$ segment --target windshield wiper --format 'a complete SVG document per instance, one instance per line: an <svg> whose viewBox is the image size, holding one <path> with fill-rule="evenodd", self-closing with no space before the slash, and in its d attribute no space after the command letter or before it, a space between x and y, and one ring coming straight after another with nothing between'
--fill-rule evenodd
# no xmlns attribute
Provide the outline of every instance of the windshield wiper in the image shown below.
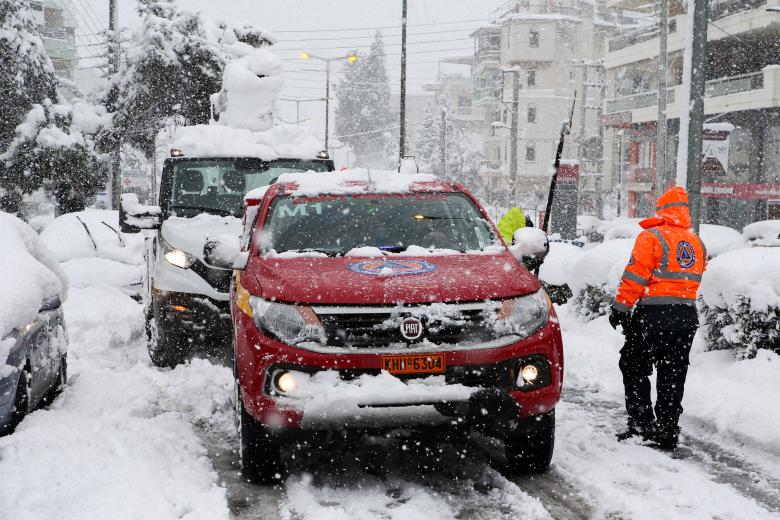
<svg viewBox="0 0 780 520"><path fill-rule="evenodd" d="M223 216L236 216L233 211L223 209L215 208L192 206L172 205L170 209L176 209L193 210L206 213L212 213Z"/></svg>
<svg viewBox="0 0 780 520"><path fill-rule="evenodd" d="M475 222L475 220L471 218L463 217L438 216L433 215L416 214L411 217L417 220L461 220L469 222Z"/></svg>

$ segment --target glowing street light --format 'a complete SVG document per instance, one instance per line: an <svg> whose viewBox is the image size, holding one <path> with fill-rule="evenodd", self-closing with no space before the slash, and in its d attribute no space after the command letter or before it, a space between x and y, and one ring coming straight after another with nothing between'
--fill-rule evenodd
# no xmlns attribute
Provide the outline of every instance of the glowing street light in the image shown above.
<svg viewBox="0 0 780 520"><path fill-rule="evenodd" d="M325 117L325 149L328 150L329 136L329 113L330 91L330 63L333 61L339 61L344 60L351 65L357 62L359 56L354 52L350 53L343 57L324 58L319 56L313 55L306 51L301 51L298 57L302 60L316 59L326 63L326 70Z"/></svg>

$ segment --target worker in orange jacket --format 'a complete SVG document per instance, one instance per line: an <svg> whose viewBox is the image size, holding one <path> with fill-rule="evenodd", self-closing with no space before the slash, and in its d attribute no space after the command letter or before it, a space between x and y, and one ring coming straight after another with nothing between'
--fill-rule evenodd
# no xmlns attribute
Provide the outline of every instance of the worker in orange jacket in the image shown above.
<svg viewBox="0 0 780 520"><path fill-rule="evenodd" d="M674 187L660 197L656 207L656 215L639 223L644 229L637 238L608 319L614 328L621 324L626 337L619 364L623 376L629 430L618 435L620 441L637 435L666 449L676 449L680 430L678 426L691 346L698 324L695 302L697 292L707 261L707 252L699 236L692 229L687 193L682 187ZM657 372L657 396L654 414L651 399L650 376L655 365Z"/></svg>

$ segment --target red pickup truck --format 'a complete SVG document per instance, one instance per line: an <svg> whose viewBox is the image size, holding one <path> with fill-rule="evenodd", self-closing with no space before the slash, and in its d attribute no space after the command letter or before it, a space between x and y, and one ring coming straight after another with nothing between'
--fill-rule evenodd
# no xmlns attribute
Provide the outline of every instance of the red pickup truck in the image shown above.
<svg viewBox="0 0 780 520"><path fill-rule="evenodd" d="M281 453L287 443L314 438L313 433L365 428L372 431L442 429L450 433L477 430L504 440L509 465L517 472L538 472L549 467L554 445L554 411L562 388L563 356L560 329L550 299L523 263L521 253L505 245L481 205L462 187L428 175L360 170L336 173L284 174L272 186L247 194L241 254L217 238L208 242L203 255L208 262L237 269L230 298L235 337L236 410L238 414L242 471L248 480L267 482L282 475Z"/></svg>

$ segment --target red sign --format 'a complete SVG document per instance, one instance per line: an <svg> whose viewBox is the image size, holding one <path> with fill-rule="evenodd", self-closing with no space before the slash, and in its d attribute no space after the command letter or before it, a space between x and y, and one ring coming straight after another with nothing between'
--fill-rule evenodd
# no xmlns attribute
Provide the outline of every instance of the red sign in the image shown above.
<svg viewBox="0 0 780 520"><path fill-rule="evenodd" d="M765 200L780 199L780 183L764 184L747 184L725 183L703 183L701 189L702 196L709 198L723 198L749 200Z"/></svg>
<svg viewBox="0 0 780 520"><path fill-rule="evenodd" d="M576 185L578 183L579 173L579 168L578 164L574 163L568 163L562 162L559 166L557 178L557 182L563 184L572 184Z"/></svg>

